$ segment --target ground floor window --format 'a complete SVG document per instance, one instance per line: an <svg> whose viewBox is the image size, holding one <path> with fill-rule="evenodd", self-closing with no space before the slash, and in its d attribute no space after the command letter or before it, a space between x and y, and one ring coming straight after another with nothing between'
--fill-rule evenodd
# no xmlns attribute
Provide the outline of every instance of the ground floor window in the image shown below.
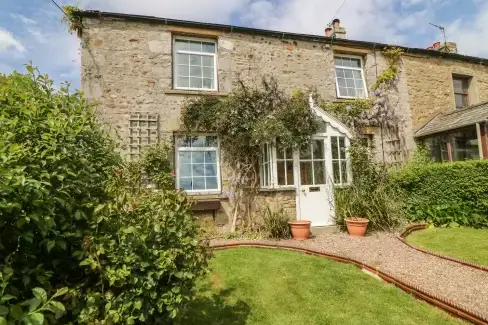
<svg viewBox="0 0 488 325"><path fill-rule="evenodd" d="M334 184L339 185L343 185L347 184L349 179L348 174L349 170L348 161L346 155L346 138L333 136L331 139L332 163L333 169Z"/></svg>
<svg viewBox="0 0 488 325"><path fill-rule="evenodd" d="M220 177L219 154L219 145L217 136L207 135L199 135L193 136L185 135L183 136L177 136L175 140L177 188L183 189L189 192L211 192L220 191Z"/></svg>
<svg viewBox="0 0 488 325"><path fill-rule="evenodd" d="M424 139L424 142L427 146L433 159L440 162L453 161L461 161L465 160L478 159L480 158L477 132L476 125L473 125L469 127L435 135Z"/></svg>

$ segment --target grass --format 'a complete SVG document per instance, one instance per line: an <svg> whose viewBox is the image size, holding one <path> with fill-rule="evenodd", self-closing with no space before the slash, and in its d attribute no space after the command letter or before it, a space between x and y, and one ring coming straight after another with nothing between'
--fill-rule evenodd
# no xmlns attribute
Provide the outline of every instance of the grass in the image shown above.
<svg viewBox="0 0 488 325"><path fill-rule="evenodd" d="M212 271L207 277L199 282L197 296L185 310L178 324L221 325L267 324L272 325L301 324L389 324L465 324L446 313L416 299L393 286L384 283L360 271L356 267L321 258L288 251L246 248L240 248L224 251L217 251L210 263Z"/></svg>
<svg viewBox="0 0 488 325"><path fill-rule="evenodd" d="M431 250L435 252L473 262L474 263L488 266L488 229L456 228L431 228L414 232L407 237L407 242L417 246Z"/></svg>

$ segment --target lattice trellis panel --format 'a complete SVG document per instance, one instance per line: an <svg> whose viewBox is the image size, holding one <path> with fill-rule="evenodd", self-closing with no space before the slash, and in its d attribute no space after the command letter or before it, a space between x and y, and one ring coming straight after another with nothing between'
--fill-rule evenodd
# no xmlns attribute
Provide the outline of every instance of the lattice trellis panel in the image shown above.
<svg viewBox="0 0 488 325"><path fill-rule="evenodd" d="M159 118L158 114L153 114L141 112L131 113L129 120L129 159L132 161L138 160L145 145L147 145L159 143Z"/></svg>

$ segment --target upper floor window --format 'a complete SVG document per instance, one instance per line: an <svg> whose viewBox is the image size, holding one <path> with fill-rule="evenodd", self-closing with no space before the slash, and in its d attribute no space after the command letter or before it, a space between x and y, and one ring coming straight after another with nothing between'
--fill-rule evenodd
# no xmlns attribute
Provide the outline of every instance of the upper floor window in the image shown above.
<svg viewBox="0 0 488 325"><path fill-rule="evenodd" d="M185 190L188 192L216 192L220 190L219 146L217 136L212 136L200 135L198 136L178 136L175 141L176 153L176 167L177 187Z"/></svg>
<svg viewBox="0 0 488 325"><path fill-rule="evenodd" d="M456 108L464 108L469 106L469 98L468 94L469 84L469 78L463 77L453 76L453 80L454 92Z"/></svg>
<svg viewBox="0 0 488 325"><path fill-rule="evenodd" d="M339 98L363 98L367 97L366 85L364 80L364 76L362 66L362 60L360 57L342 56L335 56L335 66L337 89L337 94Z"/></svg>
<svg viewBox="0 0 488 325"><path fill-rule="evenodd" d="M174 70L173 74L174 78L174 89L180 89L195 90L216 91L217 87L216 50L217 46L215 41L190 39L184 38L174 38Z"/></svg>

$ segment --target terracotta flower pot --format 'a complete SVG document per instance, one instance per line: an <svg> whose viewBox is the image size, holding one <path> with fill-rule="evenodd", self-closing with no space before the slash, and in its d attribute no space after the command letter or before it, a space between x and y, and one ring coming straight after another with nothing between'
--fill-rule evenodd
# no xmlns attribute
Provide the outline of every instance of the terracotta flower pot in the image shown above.
<svg viewBox="0 0 488 325"><path fill-rule="evenodd" d="M288 222L290 224L292 236L294 240L305 240L309 239L311 232L311 221L305 220L295 220Z"/></svg>
<svg viewBox="0 0 488 325"><path fill-rule="evenodd" d="M356 217L352 217L354 218L348 218L345 220L348 232L350 236L355 237L362 237L365 235L366 231L369 221L368 219Z"/></svg>

